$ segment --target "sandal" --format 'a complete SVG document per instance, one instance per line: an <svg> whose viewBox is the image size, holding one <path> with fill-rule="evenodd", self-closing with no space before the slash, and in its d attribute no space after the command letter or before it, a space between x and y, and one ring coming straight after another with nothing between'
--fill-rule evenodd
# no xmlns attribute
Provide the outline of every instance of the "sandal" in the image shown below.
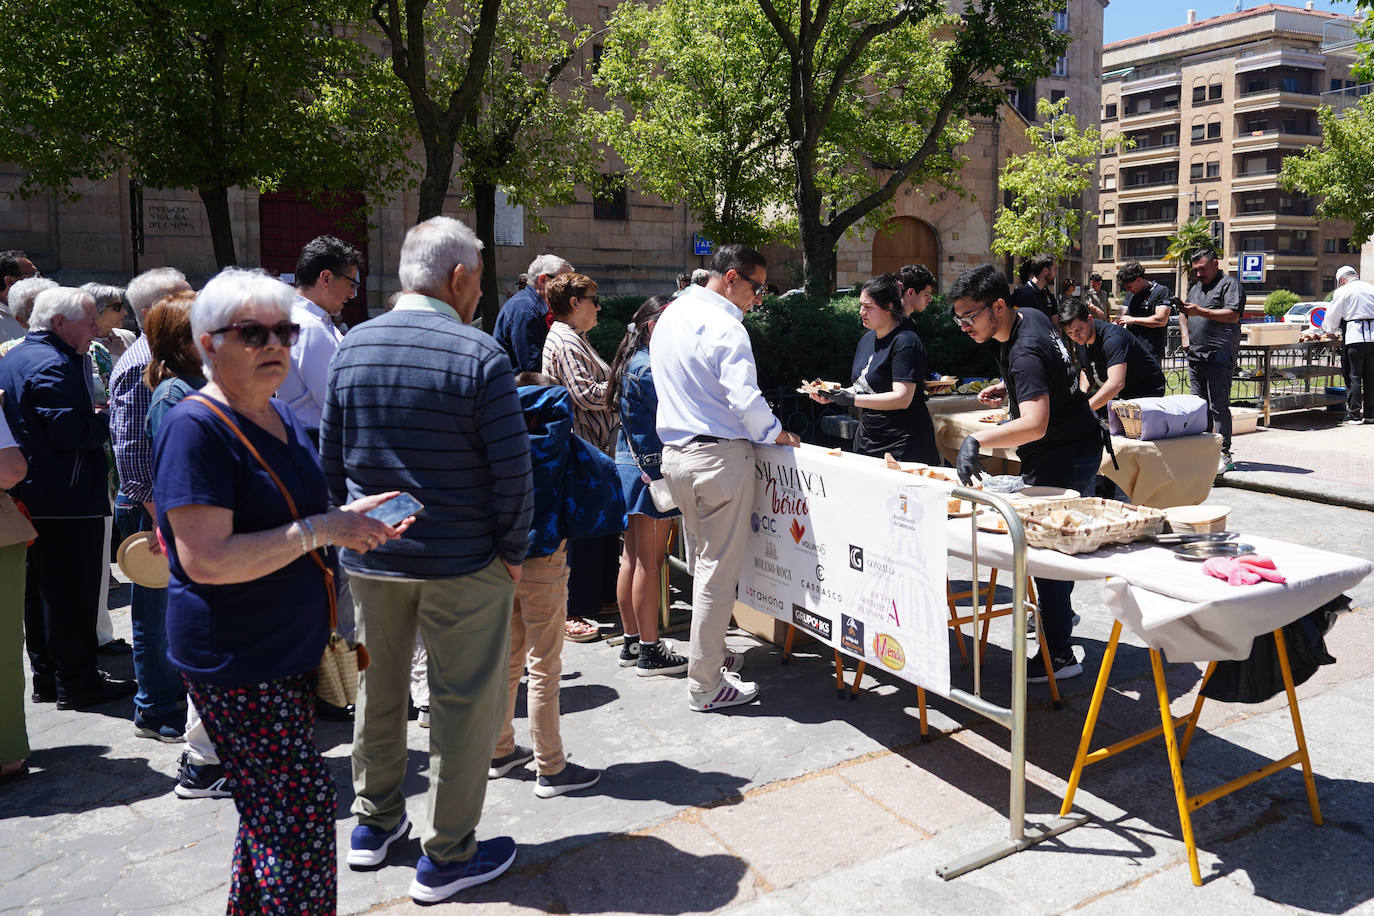
<svg viewBox="0 0 1374 916"><path fill-rule="evenodd" d="M600 629L596 624L581 617L570 617L565 620L565 638L570 641L581 643L594 641L600 638Z"/></svg>

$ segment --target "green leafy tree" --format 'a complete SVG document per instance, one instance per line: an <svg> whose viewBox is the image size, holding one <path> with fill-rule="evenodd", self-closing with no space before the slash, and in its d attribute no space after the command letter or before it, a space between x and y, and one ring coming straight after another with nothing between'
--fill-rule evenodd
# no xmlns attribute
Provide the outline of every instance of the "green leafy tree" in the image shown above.
<svg viewBox="0 0 1374 916"><path fill-rule="evenodd" d="M1026 131L1032 148L1028 153L1010 156L999 178L1002 189L1011 195L1011 204L998 207L991 250L1023 258L1045 253L1060 259L1068 250L1079 232L1080 210L1072 204L1089 188L1100 156L1110 149L1132 145L1121 138L1103 139L1095 125L1080 131L1075 116L1066 113L1067 98L1052 103L1041 97L1037 107L1040 122Z"/></svg>
<svg viewBox="0 0 1374 916"><path fill-rule="evenodd" d="M482 89L491 63L502 0L454 0L445 3L432 0L372 0L371 18L380 28L390 53L387 69L395 80L371 100L378 110L397 117L398 131L404 134L418 133L426 165L419 185L418 222L440 215L452 182L458 139L474 107L479 106Z"/></svg>
<svg viewBox="0 0 1374 916"><path fill-rule="evenodd" d="M1185 295L1186 289L1184 282L1191 260L1196 253L1203 250L1212 250L1219 259L1223 254L1222 242L1213 235L1209 221L1202 217L1195 217L1184 222L1177 231L1167 237L1168 246L1163 259L1175 265L1177 280L1176 293L1181 297Z"/></svg>
<svg viewBox="0 0 1374 916"><path fill-rule="evenodd" d="M956 149L972 136L969 116L995 116L1010 87L1024 85L1045 74L1068 40L1053 31L1051 14L1061 6L1060 0L969 0L960 16L947 13L944 0L843 0L664 0L662 18L622 5L609 41L620 67L638 66L631 58L647 57L652 65L607 74L606 85L622 93L628 113L624 139L610 139L636 176L664 176L663 188L675 167L698 215L714 215L722 229L767 234L794 230L802 248L804 280L812 295L823 295L830 279L834 246L845 232L882 224L891 213L894 194L906 182L956 188L962 160ZM663 141L680 144L684 152L675 162L658 152ZM754 226L727 208L735 200L740 213L760 213ZM674 17L689 23L690 28L671 28Z"/></svg>
<svg viewBox="0 0 1374 916"><path fill-rule="evenodd" d="M1285 289L1277 289L1270 293L1266 297L1263 304L1264 313L1269 317L1280 318L1295 304L1302 300L1297 294Z"/></svg>
<svg viewBox="0 0 1374 916"><path fill-rule="evenodd" d="M26 171L17 192L26 195L48 188L70 198L79 197L77 181L103 181L125 168L146 187L195 189L204 204L217 262L222 266L237 263L227 192L234 186L270 190L285 186L308 191L347 188L380 189L398 185L400 148L368 113L354 107L353 81L365 70L366 50L330 24L360 19L363 11L346 0L167 0L157 3L117 0L93 4L75 0L0 0L0 17L23 28L0 46L0 91L8 130L0 133L0 160L16 162Z"/></svg>
<svg viewBox="0 0 1374 916"><path fill-rule="evenodd" d="M785 154L786 132L779 106L786 93L785 72L776 36L755 2L706 3L701 0L666 0L656 5L633 2L621 4L612 20L596 82L610 100L606 109L592 115L599 136L616 151L639 187L666 199L683 201L709 238L758 245L795 234L795 224L787 211L788 161Z"/></svg>
<svg viewBox="0 0 1374 916"><path fill-rule="evenodd" d="M568 17L564 0L505 0L500 12L495 45L479 95L468 108L457 138L462 157L455 169L466 203L474 209L476 234L484 243L483 301L491 305L483 311L490 328L500 302L496 269L495 210L498 187L510 204L523 206L532 214L537 230L548 231L538 214L542 207L573 203L577 184L593 178L598 157L583 121L587 106L585 86L567 67L591 33L588 28L580 28Z"/></svg>
<svg viewBox="0 0 1374 916"><path fill-rule="evenodd" d="M1340 114L1324 106L1317 111L1323 140L1319 146L1310 147L1300 155L1285 158L1279 178L1280 185L1291 191L1300 191L1317 199L1317 215L1320 219L1352 222L1351 241L1360 246L1374 234L1374 165L1369 152L1374 148L1374 95L1366 95L1354 107Z"/></svg>

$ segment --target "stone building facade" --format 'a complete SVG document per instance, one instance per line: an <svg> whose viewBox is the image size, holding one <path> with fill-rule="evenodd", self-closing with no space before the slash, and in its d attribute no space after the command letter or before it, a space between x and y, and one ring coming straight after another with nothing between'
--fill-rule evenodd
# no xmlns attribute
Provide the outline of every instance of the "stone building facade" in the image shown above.
<svg viewBox="0 0 1374 916"><path fill-rule="evenodd" d="M1319 299L1334 287L1334 271L1344 263L1357 263L1360 253L1350 246L1350 224L1317 221L1312 200L1281 188L1277 179L1283 160L1321 142L1317 108L1367 91L1350 80L1350 16L1269 2L1251 9L1184 24L1111 44L1104 49L1101 95L1104 133L1127 135L1135 147L1103 158L1100 168L1102 217L1094 268L1113 280L1117 264L1138 259L1152 278L1174 289L1178 284L1175 266L1163 260L1168 237L1189 216L1205 216L1224 248L1224 269L1235 275L1241 253L1264 253L1267 268L1264 282L1246 284L1250 303L1257 306L1272 289L1288 289L1305 299Z"/></svg>

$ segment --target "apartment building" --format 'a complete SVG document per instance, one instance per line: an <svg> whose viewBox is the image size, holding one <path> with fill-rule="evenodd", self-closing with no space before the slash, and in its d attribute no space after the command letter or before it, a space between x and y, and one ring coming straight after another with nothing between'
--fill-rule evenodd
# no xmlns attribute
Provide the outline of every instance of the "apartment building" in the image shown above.
<svg viewBox="0 0 1374 916"><path fill-rule="evenodd" d="M1240 253L1263 252L1267 266L1264 282L1246 284L1252 306L1274 289L1288 289L1305 298L1319 298L1333 288L1336 268L1357 261L1359 252L1351 248L1349 224L1317 221L1312 200L1279 187L1278 176L1283 160L1321 142L1317 110L1322 103L1340 103L1367 89L1350 80L1351 16L1270 3L1200 21L1192 10L1182 25L1106 45L1103 54L1101 96L1103 133L1128 137L1134 147L1102 157L1100 172L1100 218L1095 269L1114 281L1115 267L1128 260L1140 260L1152 278L1172 288L1177 285L1175 266L1163 260L1168 238L1187 217L1205 216L1224 249L1226 271L1236 273Z"/></svg>

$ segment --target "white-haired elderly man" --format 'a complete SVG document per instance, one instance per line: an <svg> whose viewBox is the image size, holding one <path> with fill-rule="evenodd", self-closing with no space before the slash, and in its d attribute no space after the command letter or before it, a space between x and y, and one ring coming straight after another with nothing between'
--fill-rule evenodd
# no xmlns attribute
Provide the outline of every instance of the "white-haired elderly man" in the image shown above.
<svg viewBox="0 0 1374 916"><path fill-rule="evenodd" d="M120 487L115 499L114 518L122 537L152 529L154 516L152 444L144 424L153 393L142 381L151 357L147 337L142 335L118 358L109 380L111 438ZM166 614L167 590L131 586L131 611L134 670L139 689L134 698L136 735L166 742L180 741L184 728L184 716L180 707L186 693L181 678L167 657ZM148 270L133 279L124 293L141 330L152 306L169 295L191 289L182 272L167 267ZM194 763L219 763L211 751L209 757L203 753Z"/></svg>
<svg viewBox="0 0 1374 916"><path fill-rule="evenodd" d="M83 290L59 287L40 292L32 309L27 337L0 361L0 388L7 392L3 410L28 463L28 476L9 493L27 506L39 535L28 554L25 623L35 702L56 702L61 709L81 709L132 695L134 682L113 679L97 668L96 620L100 591L106 587L108 556L103 554L104 518L110 514L105 446L109 434L107 416L93 408L83 359L99 329L95 300Z"/></svg>
<svg viewBox="0 0 1374 916"><path fill-rule="evenodd" d="M381 865L390 846L410 829L405 804L407 694L417 629L427 649L430 698L429 824L421 831L421 855L409 894L419 902L433 902L500 875L516 857L510 837L476 841L491 757L506 713L506 664L515 587L526 555L533 508L529 439L507 354L490 336L469 325L480 297L481 244L469 226L437 216L410 229L400 251L399 276L404 292L391 311L351 330L334 358L321 426L321 455L334 504L392 490L409 491L425 508L403 539L389 542L363 555L344 549L340 561L351 576L359 640L367 645L373 663L360 677L352 756L355 826L346 862L354 868Z"/></svg>
<svg viewBox="0 0 1374 916"><path fill-rule="evenodd" d="M10 317L14 319L19 329L16 335L0 342L0 357L2 357L22 341L28 330L28 324L34 301L42 291L60 286L55 280L34 276L14 282L9 288L8 308Z"/></svg>
<svg viewBox="0 0 1374 916"><path fill-rule="evenodd" d="M1322 330L1329 334L1340 334L1344 325L1344 344L1348 367L1347 413L1345 423L1374 424L1374 285L1361 279L1355 267L1345 265L1336 272L1337 289L1322 321Z"/></svg>
<svg viewBox="0 0 1374 916"><path fill-rule="evenodd" d="M541 371L543 346L551 323L545 289L548 281L553 277L573 271L572 265L561 257L551 254L541 254L531 262L527 271L528 284L511 296L500 308L492 334L496 341L504 347L516 373Z"/></svg>

